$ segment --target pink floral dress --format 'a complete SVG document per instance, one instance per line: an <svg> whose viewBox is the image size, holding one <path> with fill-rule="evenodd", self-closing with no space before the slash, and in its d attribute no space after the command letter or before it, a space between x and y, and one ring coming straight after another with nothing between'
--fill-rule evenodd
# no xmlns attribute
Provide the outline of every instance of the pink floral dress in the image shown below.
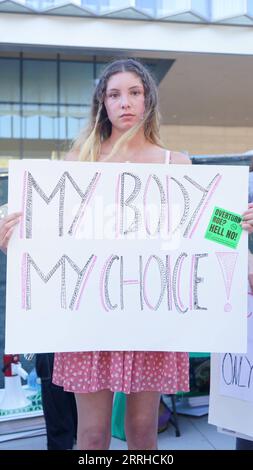
<svg viewBox="0 0 253 470"><path fill-rule="evenodd" d="M95 352L81 352L55 353L53 380L54 383L63 387L67 391L72 391L76 393L94 392L106 389L113 391L121 391L127 393L145 391L156 391L169 394L189 390L189 362L188 353L176 352L162 352L116 351L111 352L103 351Z"/></svg>

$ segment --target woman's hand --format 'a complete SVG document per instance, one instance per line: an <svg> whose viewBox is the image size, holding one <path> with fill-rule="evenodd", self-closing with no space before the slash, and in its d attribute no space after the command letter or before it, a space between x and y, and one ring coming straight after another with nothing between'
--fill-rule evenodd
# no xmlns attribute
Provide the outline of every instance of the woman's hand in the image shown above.
<svg viewBox="0 0 253 470"><path fill-rule="evenodd" d="M4 219L0 220L0 250L2 250L6 255L9 241L12 235L14 229L16 225L20 222L20 218L22 214L21 212L17 212L9 215L4 218Z"/></svg>
<svg viewBox="0 0 253 470"><path fill-rule="evenodd" d="M242 218L243 216L242 224L242 228L248 231L248 233L253 233L253 203L249 203L248 208L248 210L243 213Z"/></svg>

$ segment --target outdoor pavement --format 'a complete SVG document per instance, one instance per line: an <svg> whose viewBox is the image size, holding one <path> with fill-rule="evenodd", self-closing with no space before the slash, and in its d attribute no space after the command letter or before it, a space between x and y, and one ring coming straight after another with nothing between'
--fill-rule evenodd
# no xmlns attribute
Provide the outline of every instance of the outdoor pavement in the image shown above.
<svg viewBox="0 0 253 470"><path fill-rule="evenodd" d="M197 417L178 415L179 428L181 436L176 438L175 429L172 424L169 424L168 429L158 435L158 446L159 450L232 450L235 448L235 439L232 437L218 432L215 426L208 424L207 419L207 415L199 417ZM46 441L45 428L40 431L44 434L38 436L22 438L17 438L0 443L0 450L46 450ZM127 449L127 444L123 441L112 437L111 448L113 450Z"/></svg>

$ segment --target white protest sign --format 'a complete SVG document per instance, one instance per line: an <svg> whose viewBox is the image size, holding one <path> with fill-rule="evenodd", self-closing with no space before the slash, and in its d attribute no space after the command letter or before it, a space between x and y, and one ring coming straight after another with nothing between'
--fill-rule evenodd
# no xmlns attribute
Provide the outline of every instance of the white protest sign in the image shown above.
<svg viewBox="0 0 253 470"><path fill-rule="evenodd" d="M11 162L9 174L9 213L22 210L23 217L11 240L8 253L7 282L6 352L31 352L109 350L188 351L246 351L246 318L242 315L246 308L247 284L247 233L243 233L236 249L205 239L205 233L215 206L240 215L247 207L248 170L242 167L105 163L59 162L22 160L18 162ZM228 231L227 236L236 236L234 232Z"/></svg>
<svg viewBox="0 0 253 470"><path fill-rule="evenodd" d="M211 358L211 382L209 408L209 423L218 426L222 431L226 431L230 434L240 437L240 434L246 435L249 440L253 435L253 406L252 401L236 398L232 396L221 395L220 390L220 354L213 354Z"/></svg>
<svg viewBox="0 0 253 470"><path fill-rule="evenodd" d="M230 396L239 399L253 402L253 297L252 293L248 293L248 312L247 316L248 320L248 341L247 354L239 354L227 353L220 356L220 391L221 395Z"/></svg>
<svg viewBox="0 0 253 470"><path fill-rule="evenodd" d="M231 353L221 354L213 354L211 357L211 386L210 393L209 422L218 426L222 432L246 439L253 439L253 339L253 295L249 291L248 296L248 309L246 313L248 324L248 345L246 354L235 354Z"/></svg>
<svg viewBox="0 0 253 470"><path fill-rule="evenodd" d="M228 435L232 437L244 439L249 440L253 440L253 436L249 436L241 433L224 428L217 427L217 431Z"/></svg>

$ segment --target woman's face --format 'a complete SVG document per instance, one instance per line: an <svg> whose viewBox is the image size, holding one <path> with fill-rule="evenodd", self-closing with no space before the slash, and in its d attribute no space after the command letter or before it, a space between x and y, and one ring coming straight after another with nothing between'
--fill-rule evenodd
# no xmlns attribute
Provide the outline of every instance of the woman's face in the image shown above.
<svg viewBox="0 0 253 470"><path fill-rule="evenodd" d="M110 77L107 84L106 93L104 102L109 120L115 128L122 132L124 132L128 130L140 121L143 117L145 110L145 103L144 88L141 80L135 73L129 72L121 72Z"/></svg>

